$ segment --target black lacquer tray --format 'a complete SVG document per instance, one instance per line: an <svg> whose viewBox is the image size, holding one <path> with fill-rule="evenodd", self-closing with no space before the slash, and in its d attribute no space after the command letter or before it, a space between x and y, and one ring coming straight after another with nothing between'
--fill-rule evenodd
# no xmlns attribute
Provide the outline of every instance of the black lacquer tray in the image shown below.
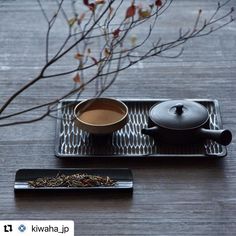
<svg viewBox="0 0 236 236"><path fill-rule="evenodd" d="M123 168L102 169L96 168L98 169L94 169L83 168L85 169L78 168L74 169L70 168L59 168L57 169L21 169L16 172L14 188L15 192L53 192L57 191L64 192L115 192L119 191L124 192L133 192L133 178L131 170ZM29 185L28 182L34 180L38 178L47 177L54 177L58 174L70 175L77 174L83 174L96 175L104 177L108 177L116 181L116 183L114 186L80 187L38 187L34 188Z"/></svg>
<svg viewBox="0 0 236 236"><path fill-rule="evenodd" d="M224 157L227 153L226 147L219 144L211 140L206 140L205 142L196 144L177 145L166 145L158 143L158 141L149 136L140 134L143 127L147 127L148 115L149 110L152 105L165 101L166 99L137 100L131 99L122 99L129 108L129 122L124 128L106 137L96 137L81 130L76 127L73 121L73 108L79 101L69 100L62 100L58 106L58 117L56 130L55 149L55 156L62 158L85 158L105 157L109 158L113 157L126 158L133 158L142 157L140 158L157 157ZM222 124L220 113L219 104L217 100L203 99L189 99L200 103L206 107L210 115L210 129L222 129Z"/></svg>

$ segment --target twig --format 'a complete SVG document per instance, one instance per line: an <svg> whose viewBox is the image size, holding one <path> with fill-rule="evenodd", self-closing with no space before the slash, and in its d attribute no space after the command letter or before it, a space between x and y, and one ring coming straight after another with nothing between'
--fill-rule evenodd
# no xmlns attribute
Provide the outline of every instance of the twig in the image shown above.
<svg viewBox="0 0 236 236"><path fill-rule="evenodd" d="M134 15L127 20L123 18L118 24L112 24L118 11L122 6L125 1L121 0L118 4L112 16L105 16L109 12L116 0L107 0L104 11L102 6L95 12L89 8L86 14L90 14L88 21L83 25L74 26L69 24L69 18L62 5L65 0L55 0L58 6L55 14L49 19L43 6L40 0L37 0L40 9L48 25L46 36L46 62L37 77L27 83L13 94L3 105L0 109L0 120L6 119L20 115L45 107L47 107L47 111L37 118L29 120L19 121L0 124L0 127L34 122L42 119L47 116L54 117L51 113L57 110L55 107L58 102L75 94L79 97L86 87L95 80L97 84L97 89L95 97L101 96L115 81L120 72L143 60L147 59L154 56L169 58L177 58L183 53L183 47L179 52L174 55L164 55L164 53L174 48L179 47L191 39L208 35L224 27L233 21L232 14L233 8L220 17L218 14L221 9L227 5L231 0L228 0L222 4L218 3L217 8L211 16L200 26L201 10L199 11L192 28L184 32L182 28L179 29L178 36L175 40L164 42L161 37L150 44L153 46L146 50L146 43L151 39L152 33L157 24L159 16L165 13L174 0L164 1L163 5L143 19L137 19ZM81 73L81 84L76 85L62 96L46 103L42 104L10 114L2 115L5 110L12 102L12 101L24 91L42 79L47 79L71 74L75 72ZM49 51L50 47L49 43L51 34L50 33L59 15L61 13L65 20L69 30L67 35L55 54L49 60ZM76 50L77 54L82 53L78 66L74 69L52 74L47 74L47 69L74 49ZM149 28L143 40L136 45L133 45L124 51L123 45L129 36L131 31L150 21ZM104 42L99 46L100 51L96 57L87 53L88 47L92 39L99 39ZM85 80L84 73L92 68L96 68L96 73ZM72 9L74 16L75 20L77 16L75 7L72 1ZM230 20L220 25L216 24L231 16ZM115 36L112 27L119 30L119 34ZM136 54L137 50L144 51L143 53ZM75 39L71 42L72 37Z"/></svg>

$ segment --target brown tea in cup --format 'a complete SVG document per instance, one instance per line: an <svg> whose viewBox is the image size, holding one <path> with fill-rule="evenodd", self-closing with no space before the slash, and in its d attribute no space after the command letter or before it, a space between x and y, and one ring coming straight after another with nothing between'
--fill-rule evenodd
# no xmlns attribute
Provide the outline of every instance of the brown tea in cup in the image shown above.
<svg viewBox="0 0 236 236"><path fill-rule="evenodd" d="M87 123L97 125L110 124L119 121L123 117L125 113L124 112L117 109L116 110L112 109L97 108L95 109L89 109L81 113L77 114L80 120Z"/></svg>
<svg viewBox="0 0 236 236"><path fill-rule="evenodd" d="M75 124L81 129L90 133L95 134L108 134L122 128L128 121L128 107L121 101L115 99L109 98L92 98L94 99L89 99L80 103L74 108Z"/></svg>

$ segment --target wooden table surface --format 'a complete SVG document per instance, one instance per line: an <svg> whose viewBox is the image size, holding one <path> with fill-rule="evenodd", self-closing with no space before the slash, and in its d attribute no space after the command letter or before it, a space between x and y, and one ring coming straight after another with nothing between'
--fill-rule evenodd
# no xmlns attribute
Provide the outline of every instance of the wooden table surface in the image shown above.
<svg viewBox="0 0 236 236"><path fill-rule="evenodd" d="M236 150L235 137L228 147L228 156L222 159L210 158L199 159L189 158L159 158L155 160L122 160L112 161L107 160L81 161L60 160L54 156L55 120L50 117L32 124L0 128L0 220L11 219L66 219L75 221L75 235L215 235L236 235ZM105 95L118 98L207 98L219 100L224 127L236 132L236 82L236 24L232 23L221 30L209 36L189 41L185 46L185 51L181 57L174 59L153 58L121 73L115 83ZM46 25L36 1L25 0L21 1L8 1L0 0L0 105L22 84L36 76L44 62L44 44ZM120 194L92 195L69 194L31 195L15 196L13 188L16 170L22 168L62 168L64 167L72 168L93 167L107 168L124 167L132 169L134 180L134 189L132 197ZM199 8L203 9L204 14L210 14L217 4L214 0L201 1L181 0L174 2L167 14L161 21L157 31L167 37L172 36L178 32L179 26L188 27ZM24 93L9 107L9 112L57 97L59 93L71 87L71 79L56 78L44 81L39 85ZM35 111L22 117L27 118L34 117L39 112ZM93 88L86 90L84 97L93 95ZM48 5L49 11L53 6L49 0ZM58 39L62 33L58 28ZM234 0L229 5L236 5Z"/></svg>

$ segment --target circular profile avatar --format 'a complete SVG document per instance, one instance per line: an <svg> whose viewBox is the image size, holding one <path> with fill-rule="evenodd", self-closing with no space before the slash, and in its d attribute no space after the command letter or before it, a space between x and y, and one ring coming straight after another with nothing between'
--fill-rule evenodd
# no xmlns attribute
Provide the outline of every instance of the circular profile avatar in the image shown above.
<svg viewBox="0 0 236 236"><path fill-rule="evenodd" d="M24 232L26 230L26 226L22 224L18 227L18 229L20 232Z"/></svg>

